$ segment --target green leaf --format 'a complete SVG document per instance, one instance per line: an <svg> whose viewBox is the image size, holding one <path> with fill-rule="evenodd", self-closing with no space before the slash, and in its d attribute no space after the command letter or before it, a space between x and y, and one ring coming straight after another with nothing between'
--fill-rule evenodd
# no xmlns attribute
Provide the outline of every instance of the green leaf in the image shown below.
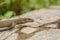
<svg viewBox="0 0 60 40"><path fill-rule="evenodd" d="M8 11L8 13L7 11L3 17L3 19L8 19L12 17L12 16L16 14L16 13L12 11Z"/></svg>

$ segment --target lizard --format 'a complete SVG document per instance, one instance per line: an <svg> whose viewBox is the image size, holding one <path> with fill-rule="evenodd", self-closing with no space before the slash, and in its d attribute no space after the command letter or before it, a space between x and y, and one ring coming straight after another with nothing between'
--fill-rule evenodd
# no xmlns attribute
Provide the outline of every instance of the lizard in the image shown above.
<svg viewBox="0 0 60 40"><path fill-rule="evenodd" d="M7 20L0 20L0 30L2 31L3 30L7 30L13 28L15 25L20 24L26 23L29 22L33 22L33 20L29 18L23 18L17 17L19 18L14 17L16 18L12 18Z"/></svg>

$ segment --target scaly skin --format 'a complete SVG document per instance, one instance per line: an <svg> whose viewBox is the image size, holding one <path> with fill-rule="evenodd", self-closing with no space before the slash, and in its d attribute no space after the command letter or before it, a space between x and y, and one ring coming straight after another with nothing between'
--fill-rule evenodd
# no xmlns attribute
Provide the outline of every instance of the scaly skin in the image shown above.
<svg viewBox="0 0 60 40"><path fill-rule="evenodd" d="M13 23L18 24L22 24L28 22L33 22L33 20L29 18L18 18L20 19L15 18L17 19L12 19L4 20L0 20L0 27L7 27L12 26Z"/></svg>

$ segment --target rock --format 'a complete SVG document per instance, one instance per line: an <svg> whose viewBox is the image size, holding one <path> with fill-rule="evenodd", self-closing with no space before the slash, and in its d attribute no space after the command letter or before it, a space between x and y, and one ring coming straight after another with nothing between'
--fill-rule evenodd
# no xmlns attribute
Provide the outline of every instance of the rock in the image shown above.
<svg viewBox="0 0 60 40"><path fill-rule="evenodd" d="M27 27L25 27L21 29L21 32L27 34L33 33L33 32L37 31L37 28Z"/></svg>
<svg viewBox="0 0 60 40"><path fill-rule="evenodd" d="M27 22L29 23L21 24L22 25L30 27L38 27L42 24L40 24L36 22Z"/></svg>
<svg viewBox="0 0 60 40"><path fill-rule="evenodd" d="M16 40L18 35L19 34L15 33L13 34L8 37L6 37L8 38L4 40Z"/></svg>
<svg viewBox="0 0 60 40"><path fill-rule="evenodd" d="M27 27L31 26L29 27L35 27L36 28L41 26L42 25L36 22L28 22L30 23L21 24L19 25L25 26L29 26ZM45 27L56 28L58 27L58 23L55 23L51 24L47 24L41 27Z"/></svg>
<svg viewBox="0 0 60 40"><path fill-rule="evenodd" d="M1 32L0 35L0 40L5 40L10 37L10 35L14 34L15 32L19 30L20 29L15 29L11 30L9 32L9 30Z"/></svg>
<svg viewBox="0 0 60 40"><path fill-rule="evenodd" d="M27 40L60 40L60 29L48 29L50 30L46 30L39 32L35 33L35 35L31 37L26 39Z"/></svg>
<svg viewBox="0 0 60 40"><path fill-rule="evenodd" d="M58 24L56 23L54 24L49 24L45 25L45 27L56 28L58 27Z"/></svg>
<svg viewBox="0 0 60 40"><path fill-rule="evenodd" d="M33 27L33 25L35 25L35 24L38 25L36 27L41 26L41 25L48 24L48 23L56 22L56 21L60 20L60 10L57 9L40 9L40 10L34 10L34 11L28 12L20 16L21 18L30 18L30 19L33 19L35 21L30 23L29 22L27 24L24 25L31 25ZM35 27L35 26L34 27Z"/></svg>

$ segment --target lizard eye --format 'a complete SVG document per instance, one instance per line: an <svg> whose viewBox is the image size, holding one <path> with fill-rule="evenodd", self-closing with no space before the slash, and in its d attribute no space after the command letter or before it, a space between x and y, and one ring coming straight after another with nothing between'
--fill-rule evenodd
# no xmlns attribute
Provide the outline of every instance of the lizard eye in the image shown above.
<svg viewBox="0 0 60 40"><path fill-rule="evenodd" d="M28 18L24 20L27 22L33 22L35 20Z"/></svg>

